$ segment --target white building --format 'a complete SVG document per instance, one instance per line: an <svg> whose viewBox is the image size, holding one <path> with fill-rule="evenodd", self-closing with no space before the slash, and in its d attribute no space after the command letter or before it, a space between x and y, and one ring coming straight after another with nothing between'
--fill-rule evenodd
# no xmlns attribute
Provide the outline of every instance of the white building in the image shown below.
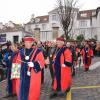
<svg viewBox="0 0 100 100"><path fill-rule="evenodd" d="M31 21L25 25L25 31L27 31L33 33L33 36L38 40L44 41L53 39L52 38L51 29L51 28L49 24L49 16L47 15L43 16L39 16L35 18L31 18ZM40 33L41 31L41 35Z"/></svg>
<svg viewBox="0 0 100 100"><path fill-rule="evenodd" d="M76 36L80 34L83 34L85 38L85 39L89 39L93 38L96 34L96 30L94 29L98 26L96 26L96 20L97 22L95 15L94 17L94 13L96 16L96 10L87 10L83 11L79 11L77 19L77 26L79 27L77 27L75 32Z"/></svg>
<svg viewBox="0 0 100 100"><path fill-rule="evenodd" d="M62 28L59 20L59 16L57 12L57 9L55 9L51 11L47 14L49 15L44 16L40 16L35 18L31 18L31 21L25 25L25 30L30 32L34 33L34 37L36 35L35 33L39 34L38 35L37 41L38 40L44 41L48 40L50 41L55 40L55 39L65 33L62 30ZM77 9L75 10L74 21L72 31L70 32L71 38L72 36L75 40L76 38L79 34L83 34L85 38L86 39L97 38L98 41L100 41L100 33L99 35L100 31L100 8L96 8L98 9L89 10L79 11L79 9Z"/></svg>
<svg viewBox="0 0 100 100"><path fill-rule="evenodd" d="M38 40L43 41L48 41L46 40L51 41L52 41L56 39L58 37L59 37L64 34L63 30L62 29L58 13L57 14L57 9L55 9L53 10L47 13L49 14L45 16L39 16L35 18L34 17L32 18L31 19L29 23L25 24L25 31L32 32L33 33L35 38ZM73 30L77 28L75 28L76 26L77 17L78 9L75 9L75 14L74 21ZM35 35L39 34L41 36L38 36L38 39ZM36 32L37 34L35 34ZM72 32L73 34L73 31Z"/></svg>
<svg viewBox="0 0 100 100"><path fill-rule="evenodd" d="M100 40L100 8L96 8L98 9L89 10L81 11L78 13L77 23L78 21L78 26L76 30L77 36L79 34L83 34L85 38L85 39L89 39L93 38L98 40L99 42Z"/></svg>
<svg viewBox="0 0 100 100"><path fill-rule="evenodd" d="M98 7L96 11L96 15L97 21L96 23L97 27L97 38L99 41L100 43L100 7Z"/></svg>
<svg viewBox="0 0 100 100"><path fill-rule="evenodd" d="M7 41L16 42L21 42L23 37L28 34L32 35L30 34L32 33L26 32L25 32L22 26L23 25L14 24L14 23L10 21L10 22L5 25L4 26L1 22L0 25L0 44L6 43Z"/></svg>

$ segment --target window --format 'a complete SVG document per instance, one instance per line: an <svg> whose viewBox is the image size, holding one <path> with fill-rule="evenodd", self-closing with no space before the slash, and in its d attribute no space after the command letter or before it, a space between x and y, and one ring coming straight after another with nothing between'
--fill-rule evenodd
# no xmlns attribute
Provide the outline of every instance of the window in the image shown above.
<svg viewBox="0 0 100 100"><path fill-rule="evenodd" d="M79 24L80 27L86 27L87 25L87 21L80 21Z"/></svg>
<svg viewBox="0 0 100 100"><path fill-rule="evenodd" d="M32 32L32 30L30 29L28 29L28 32Z"/></svg>
<svg viewBox="0 0 100 100"><path fill-rule="evenodd" d="M44 18L44 21L47 21L47 18Z"/></svg>
<svg viewBox="0 0 100 100"><path fill-rule="evenodd" d="M46 24L42 24L42 29L45 30L46 28Z"/></svg>
<svg viewBox="0 0 100 100"><path fill-rule="evenodd" d="M52 20L54 21L58 21L58 16L56 15L52 15Z"/></svg>
<svg viewBox="0 0 100 100"><path fill-rule="evenodd" d="M82 12L81 17L87 17L87 13L83 13Z"/></svg>
<svg viewBox="0 0 100 100"><path fill-rule="evenodd" d="M52 23L52 26L56 26L56 23Z"/></svg>
<svg viewBox="0 0 100 100"><path fill-rule="evenodd" d="M40 26L36 24L35 27L36 28L38 28Z"/></svg>
<svg viewBox="0 0 100 100"><path fill-rule="evenodd" d="M40 21L39 17L38 19L37 17L35 20L36 23L39 23Z"/></svg>
<svg viewBox="0 0 100 100"><path fill-rule="evenodd" d="M96 11L93 11L92 14L92 16L96 15Z"/></svg>
<svg viewBox="0 0 100 100"><path fill-rule="evenodd" d="M42 33L42 39L46 41L47 39L47 33L48 32L44 31Z"/></svg>
<svg viewBox="0 0 100 100"><path fill-rule="evenodd" d="M16 43L18 42L19 38L19 36L13 36L13 42Z"/></svg>
<svg viewBox="0 0 100 100"><path fill-rule="evenodd" d="M28 25L25 27L25 31L31 32L32 30L31 31L31 27L32 26Z"/></svg>

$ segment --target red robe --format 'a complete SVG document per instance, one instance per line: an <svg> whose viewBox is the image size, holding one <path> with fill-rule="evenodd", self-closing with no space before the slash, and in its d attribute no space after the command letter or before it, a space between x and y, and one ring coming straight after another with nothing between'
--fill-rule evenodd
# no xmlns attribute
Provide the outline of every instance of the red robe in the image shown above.
<svg viewBox="0 0 100 100"><path fill-rule="evenodd" d="M13 94L16 94L17 96L18 97L19 94L19 86L20 86L20 77L18 76L17 77L15 76L14 78L13 75L15 73L11 72L11 80L12 80L12 90L13 90ZM15 56L13 57L13 60L12 60L12 66L13 64L18 64L21 65L21 61L19 61L17 60L18 57L20 59L20 55L18 53L15 53ZM15 71L18 72L19 70ZM14 70L13 68L12 70ZM16 66L17 67L17 66ZM17 75L17 74L16 75ZM12 77L13 77L13 78Z"/></svg>
<svg viewBox="0 0 100 100"><path fill-rule="evenodd" d="M92 59L91 59L93 55L93 53L92 49L87 48L89 49L83 48L81 52L81 53L83 60L84 68L86 69L87 67L88 69L91 64Z"/></svg>
<svg viewBox="0 0 100 100"><path fill-rule="evenodd" d="M38 49L37 48L36 53L35 50L32 55L34 59L34 61L32 58L32 61L31 60L27 61L24 59L25 57L23 54L23 50L21 50L21 60L25 61L23 62L27 62L31 61L32 62L34 63L34 67L32 68L31 69L31 73L29 77L27 74L27 73L29 66L27 66L27 63L23 63L21 67L22 67L21 70L21 77L20 81L21 79L20 88L20 92L19 96L20 94L19 100L40 100L40 94L41 80L41 71L44 66L45 63L43 55L42 50ZM35 55L34 53L35 52Z"/></svg>
<svg viewBox="0 0 100 100"><path fill-rule="evenodd" d="M72 63L72 54L70 50L69 49L61 48L56 55L56 58L55 58L53 66L54 66L54 74L55 72L54 76L55 74L54 79L53 89L56 91L60 91L64 92L69 88L71 87L72 81L71 69Z"/></svg>

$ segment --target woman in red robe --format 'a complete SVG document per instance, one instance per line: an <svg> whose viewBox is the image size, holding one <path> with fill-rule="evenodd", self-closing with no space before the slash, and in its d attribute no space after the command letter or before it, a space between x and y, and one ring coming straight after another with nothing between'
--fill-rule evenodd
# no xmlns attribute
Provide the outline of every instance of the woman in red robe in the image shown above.
<svg viewBox="0 0 100 100"><path fill-rule="evenodd" d="M89 46L87 43L83 49L82 49L81 53L83 60L83 65L85 66L83 66L86 72L87 71L89 70L89 67L91 64L92 59L93 55L93 51Z"/></svg>
<svg viewBox="0 0 100 100"><path fill-rule="evenodd" d="M20 79L20 72L21 62L16 60L18 59L17 58L21 59L18 57L21 55L18 55L18 47L16 43L12 43L11 45L11 49L13 52L13 58L12 63L11 74L12 86L13 94L17 95L18 98L19 91Z"/></svg>

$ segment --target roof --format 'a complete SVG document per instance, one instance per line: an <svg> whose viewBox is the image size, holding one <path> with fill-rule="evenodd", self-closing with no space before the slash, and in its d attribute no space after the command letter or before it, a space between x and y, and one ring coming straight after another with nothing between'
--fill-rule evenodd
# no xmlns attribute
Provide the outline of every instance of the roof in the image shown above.
<svg viewBox="0 0 100 100"><path fill-rule="evenodd" d="M8 27L6 24L4 25L3 26L0 30L0 33L7 32L11 32L22 31L24 29L22 25L20 24L16 24L12 22L10 22L13 26L13 27L8 25Z"/></svg>
<svg viewBox="0 0 100 100"><path fill-rule="evenodd" d="M2 29L0 29L0 33L7 32L11 32L22 31L24 29L22 27L18 28L15 28L5 27Z"/></svg>
<svg viewBox="0 0 100 100"><path fill-rule="evenodd" d="M57 13L57 11L61 8L59 7L57 8L56 8L48 12L49 13ZM74 7L73 9L74 11L78 11L79 9ZM68 6L68 8L69 8L69 7Z"/></svg>
<svg viewBox="0 0 100 100"><path fill-rule="evenodd" d="M49 15L44 15L46 16L39 16L34 19L40 19L39 22L40 23L47 23L49 20Z"/></svg>
<svg viewBox="0 0 100 100"><path fill-rule="evenodd" d="M96 9L92 9L94 10L89 10L79 11L78 16L77 14L77 18L78 20L85 19L89 19L95 15L96 15ZM94 14L93 15L93 13L94 13Z"/></svg>
<svg viewBox="0 0 100 100"><path fill-rule="evenodd" d="M39 16L35 17L33 22L29 21L29 22L24 25L27 25L39 23L48 23L49 21L49 15L45 15L43 16Z"/></svg>

